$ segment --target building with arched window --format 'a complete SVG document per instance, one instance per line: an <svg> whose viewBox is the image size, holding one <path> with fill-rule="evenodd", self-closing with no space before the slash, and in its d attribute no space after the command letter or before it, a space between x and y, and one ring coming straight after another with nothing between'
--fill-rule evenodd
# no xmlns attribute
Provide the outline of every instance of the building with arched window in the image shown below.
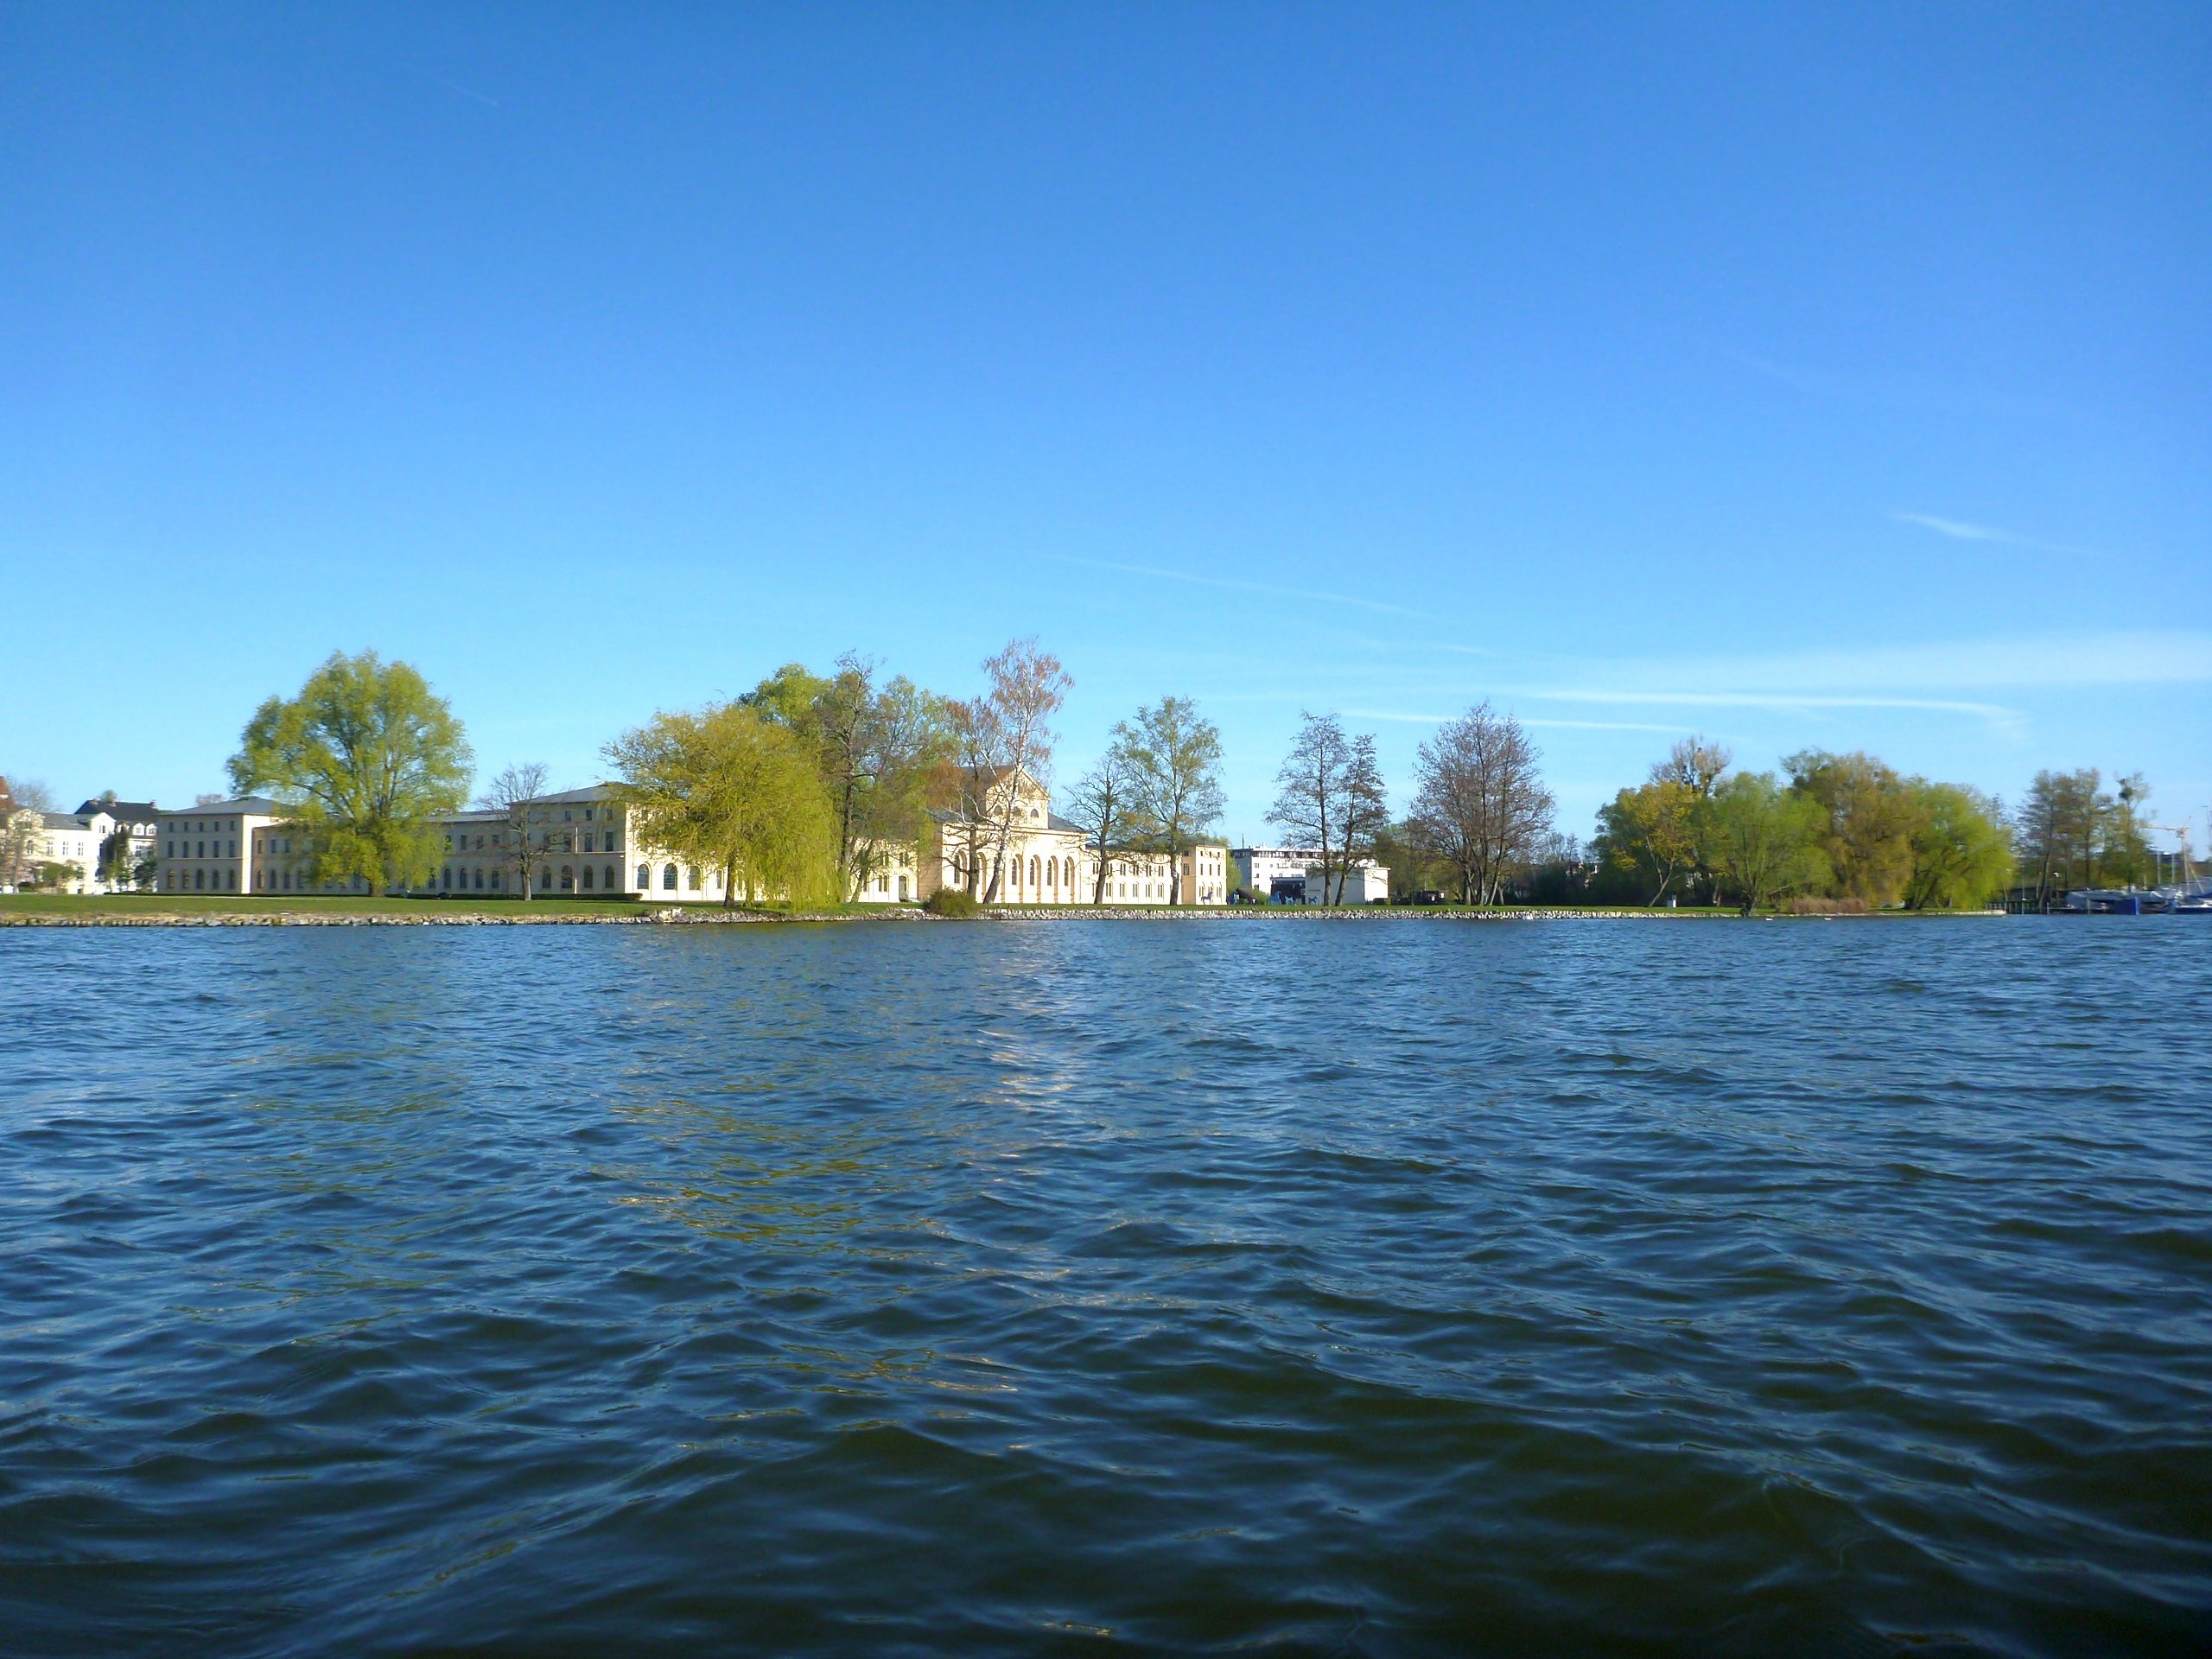
<svg viewBox="0 0 2212 1659"><path fill-rule="evenodd" d="M1029 906L1108 905L1151 906L1177 903L1216 906L1226 903L1226 849L1211 840L1186 849L1178 858L1157 850L1109 849L1102 876L1100 855L1080 826L1052 811L1047 791L1025 772L1009 772L994 786L982 811L936 813L917 861L921 879L916 896L924 899L946 887L969 891L986 903Z"/></svg>

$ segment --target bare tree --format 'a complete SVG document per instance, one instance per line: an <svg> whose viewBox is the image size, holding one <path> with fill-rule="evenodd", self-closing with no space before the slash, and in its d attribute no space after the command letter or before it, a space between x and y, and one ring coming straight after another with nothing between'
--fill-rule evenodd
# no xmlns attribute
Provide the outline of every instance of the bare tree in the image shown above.
<svg viewBox="0 0 2212 1659"><path fill-rule="evenodd" d="M1665 760L1653 764L1649 777L1653 783L1674 782L1682 785L1700 799L1710 799L1732 762L1733 755L1726 747L1699 734L1675 741Z"/></svg>
<svg viewBox="0 0 2212 1659"><path fill-rule="evenodd" d="M1346 771L1351 762L1351 746L1338 716L1301 711L1301 723L1290 751L1277 773L1278 794L1268 817L1294 845L1318 849L1321 856L1324 897L1327 896L1333 871L1334 834L1343 820Z"/></svg>
<svg viewBox="0 0 2212 1659"><path fill-rule="evenodd" d="M1004 734L995 711L987 697L955 701L946 708L951 752L944 765L944 778L938 792L950 804L941 833L961 885L972 896L981 898L984 859L1001 788L1007 773Z"/></svg>
<svg viewBox="0 0 2212 1659"><path fill-rule="evenodd" d="M1376 741L1371 734L1352 737L1344 780L1340 844L1335 893L1329 902L1341 905L1351 868L1371 855L1377 836L1388 829L1387 791L1376 753Z"/></svg>
<svg viewBox="0 0 2212 1659"><path fill-rule="evenodd" d="M1180 902L1181 857L1204 830L1220 818L1225 804L1217 776L1222 751L1218 728L1199 715L1191 701L1167 696L1155 706L1139 709L1135 726L1118 725L1115 734L1132 772L1136 802L1170 863L1170 903Z"/></svg>
<svg viewBox="0 0 2212 1659"><path fill-rule="evenodd" d="M491 781L477 802L480 810L500 812L504 820L505 860L517 873L521 895L526 901L532 896L535 870L543 859L543 849L532 844L528 819L528 805L543 793L550 770L544 763L532 762L508 766Z"/></svg>
<svg viewBox="0 0 2212 1659"><path fill-rule="evenodd" d="M1143 819L1135 805L1136 785L1127 746L1118 739L1075 785L1067 803L1068 817L1084 831L1086 841L1098 854L1092 903L1103 904L1109 862L1115 853L1129 846L1143 828Z"/></svg>
<svg viewBox="0 0 2212 1659"><path fill-rule="evenodd" d="M1446 723L1419 747L1416 763L1417 790L1410 826L1418 847L1447 861L1459 880L1463 904L1498 903L1507 874L1532 860L1548 833L1555 802L1536 775L1540 753L1516 719L1496 715L1486 700L1459 718Z"/></svg>
<svg viewBox="0 0 2212 1659"><path fill-rule="evenodd" d="M41 811L19 804L0 819L0 884L16 887L32 879L38 854L43 845L44 821Z"/></svg>
<svg viewBox="0 0 2212 1659"><path fill-rule="evenodd" d="M1046 787L1056 736L1049 722L1063 704L1072 682L1056 657L1041 650L1034 638L1014 641L983 665L991 683L984 698L1002 762L1001 775L991 787L989 807L995 855L986 902L996 901L1020 807L1020 781L1025 777Z"/></svg>
<svg viewBox="0 0 2212 1659"><path fill-rule="evenodd" d="M1348 737L1335 714L1318 715L1302 712L1300 731L1277 778L1279 794L1268 817L1294 842L1318 849L1321 863L1323 903L1340 904L1350 868L1370 854L1377 834L1388 828L1386 794L1371 735Z"/></svg>
<svg viewBox="0 0 2212 1659"><path fill-rule="evenodd" d="M41 813L57 812L60 810L58 798L51 786L42 779L25 778L16 780L11 786L13 806L19 810L26 809Z"/></svg>

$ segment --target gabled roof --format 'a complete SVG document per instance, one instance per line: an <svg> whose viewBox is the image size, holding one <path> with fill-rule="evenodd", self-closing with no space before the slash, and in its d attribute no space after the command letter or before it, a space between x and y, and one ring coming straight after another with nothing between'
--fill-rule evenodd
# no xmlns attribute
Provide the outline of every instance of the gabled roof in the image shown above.
<svg viewBox="0 0 2212 1659"><path fill-rule="evenodd" d="M42 812L41 816L44 828L50 830L86 830L91 828L86 818L79 815L49 812Z"/></svg>
<svg viewBox="0 0 2212 1659"><path fill-rule="evenodd" d="M88 816L96 812L105 812L117 820L125 822L142 822L156 817L161 810L152 802L110 801L100 799L85 801L77 810L78 814Z"/></svg>

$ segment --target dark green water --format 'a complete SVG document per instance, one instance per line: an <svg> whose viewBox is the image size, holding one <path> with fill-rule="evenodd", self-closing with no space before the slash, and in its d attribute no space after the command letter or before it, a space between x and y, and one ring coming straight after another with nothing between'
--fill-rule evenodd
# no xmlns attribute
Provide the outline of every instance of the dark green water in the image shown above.
<svg viewBox="0 0 2212 1659"><path fill-rule="evenodd" d="M1895 924L1043 924L781 929L289 930L0 932L0 1651L24 1654L621 1653L2197 1653L2212 1641L2212 925L2154 918Z"/></svg>

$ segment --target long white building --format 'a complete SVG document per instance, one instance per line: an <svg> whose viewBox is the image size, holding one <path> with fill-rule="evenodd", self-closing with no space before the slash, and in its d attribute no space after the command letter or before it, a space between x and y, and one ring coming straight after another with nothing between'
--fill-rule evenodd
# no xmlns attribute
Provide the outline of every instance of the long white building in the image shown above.
<svg viewBox="0 0 2212 1659"><path fill-rule="evenodd" d="M1102 887L1100 859L1078 827L1052 812L1044 789L1024 773L1012 779L1014 823L1001 847L1000 826L944 814L931 819L919 843L893 843L876 849L859 901L891 904L921 901L944 887L969 889L995 903L1015 905L1113 905L1164 906L1172 903L1179 862L1183 903L1224 904L1230 885L1227 849L1213 842L1195 846L1173 861L1165 854L1115 851L1106 859ZM432 875L410 891L419 895L531 895L721 904L726 899L719 869L702 868L645 842L636 810L603 784L535 798L514 813L475 809L434 820L441 859ZM168 893L365 893L365 884L317 882L312 877L307 838L286 823L282 805L264 797L245 797L161 813L156 825L157 890ZM778 894L745 891L739 900L773 899Z"/></svg>

